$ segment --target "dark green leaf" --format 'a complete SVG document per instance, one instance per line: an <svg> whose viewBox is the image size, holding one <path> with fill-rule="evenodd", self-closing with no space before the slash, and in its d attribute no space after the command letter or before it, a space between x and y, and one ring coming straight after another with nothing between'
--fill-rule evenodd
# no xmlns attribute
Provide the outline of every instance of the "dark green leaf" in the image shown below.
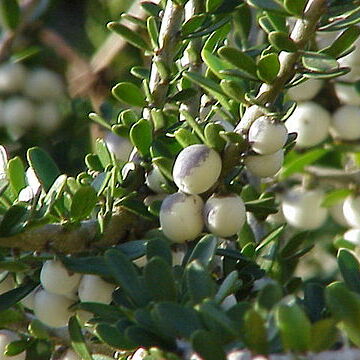
<svg viewBox="0 0 360 360"><path fill-rule="evenodd" d="M74 272L78 273L87 274L92 274L107 277L111 277L112 273L107 267L104 259L102 256L80 257L79 258L64 256L60 256L60 259L67 269Z"/></svg>
<svg viewBox="0 0 360 360"><path fill-rule="evenodd" d="M29 213L26 207L18 205L13 205L7 210L2 219L0 223L0 236L10 236L20 232L24 230L26 220L28 219Z"/></svg>
<svg viewBox="0 0 360 360"><path fill-rule="evenodd" d="M258 296L257 300L257 304L262 308L269 311L282 299L283 295L283 291L280 285L276 283L269 283L263 288L261 290Z"/></svg>
<svg viewBox="0 0 360 360"><path fill-rule="evenodd" d="M144 92L136 85L134 83L126 82L122 82L115 85L112 89L112 94L120 101L132 106L140 107L144 107L146 105L145 96Z"/></svg>
<svg viewBox="0 0 360 360"><path fill-rule="evenodd" d="M106 264L110 272L116 281L128 295L132 298L134 302L141 306L146 305L149 299L140 281L134 266L126 256L119 250L113 249L108 249L105 254L105 258Z"/></svg>
<svg viewBox="0 0 360 360"><path fill-rule="evenodd" d="M232 294L237 292L241 287L243 282L239 279L238 272L234 270L226 276L226 277L221 284L214 298L217 303L221 303L226 297Z"/></svg>
<svg viewBox="0 0 360 360"><path fill-rule="evenodd" d="M335 58L332 57L324 54L312 52L308 52L302 56L302 63L305 68L311 71L320 72L330 72L336 70L338 70L339 66Z"/></svg>
<svg viewBox="0 0 360 360"><path fill-rule="evenodd" d="M20 339L22 340L17 340L13 341L6 346L6 350L4 351L4 355L6 355L8 357L12 357L17 355L21 353L31 346L31 342L32 341ZM21 354L20 357L22 357Z"/></svg>
<svg viewBox="0 0 360 360"><path fill-rule="evenodd" d="M1 0L0 3L0 13L3 26L9 29L14 30L17 28L21 19L21 14L19 5L17 0Z"/></svg>
<svg viewBox="0 0 360 360"><path fill-rule="evenodd" d="M75 193L72 198L70 213L72 218L76 220L80 220L85 219L89 216L94 209L96 205L98 200L96 192L92 186L81 186Z"/></svg>
<svg viewBox="0 0 360 360"><path fill-rule="evenodd" d="M336 319L330 318L326 318L318 321L312 325L311 334L311 343L310 350L316 353L324 351L331 349L335 342L338 336L337 323Z"/></svg>
<svg viewBox="0 0 360 360"><path fill-rule="evenodd" d="M225 0L206 0L206 12L213 12L217 10L224 1Z"/></svg>
<svg viewBox="0 0 360 360"><path fill-rule="evenodd" d="M337 256L338 263L339 269L344 280L349 289L358 293L360 293L360 266L359 262L352 252L346 249L340 249Z"/></svg>
<svg viewBox="0 0 360 360"><path fill-rule="evenodd" d="M153 256L158 256L161 258L170 265L172 264L172 253L169 244L166 240L159 238L149 240L146 244L146 256L149 261Z"/></svg>
<svg viewBox="0 0 360 360"><path fill-rule="evenodd" d="M188 264L195 260L198 260L204 266L208 266L215 254L217 246L217 239L215 236L211 235L207 235L200 239L200 240L196 245L193 250L187 262Z"/></svg>
<svg viewBox="0 0 360 360"><path fill-rule="evenodd" d="M144 204L143 202L137 199L128 198L124 198L119 204L120 205L136 215L148 220L154 220L154 216L150 213L148 209Z"/></svg>
<svg viewBox="0 0 360 360"><path fill-rule="evenodd" d="M247 2L253 6L257 8L262 10L278 12L282 13L286 13L285 9L277 2L273 0L248 0Z"/></svg>
<svg viewBox="0 0 360 360"><path fill-rule="evenodd" d="M172 269L168 262L161 258L156 256L149 260L144 269L144 276L146 284L150 294L155 301L176 301L177 295L177 290L175 284L174 278L172 274Z"/></svg>
<svg viewBox="0 0 360 360"><path fill-rule="evenodd" d="M101 323L96 326L95 331L98 337L106 344L110 345L111 347L126 350L130 350L135 349L137 345L132 342L121 332L114 326L110 325L106 323Z"/></svg>
<svg viewBox="0 0 360 360"><path fill-rule="evenodd" d="M215 294L216 289L216 285L211 276L209 272L198 260L194 260L187 265L185 271L186 286L189 293L191 299L194 304L197 304L201 302L206 298L212 298Z"/></svg>
<svg viewBox="0 0 360 360"><path fill-rule="evenodd" d="M207 17L207 15L205 14L197 14L193 16L182 25L182 27L181 32L183 37L185 37L189 35L199 29L199 27L203 24Z"/></svg>
<svg viewBox="0 0 360 360"><path fill-rule="evenodd" d="M38 283L33 282L29 282L29 283L20 286L14 289L0 295L0 311L3 311L9 308L17 303L30 293L33 289L34 290Z"/></svg>
<svg viewBox="0 0 360 360"><path fill-rule="evenodd" d="M60 172L57 166L48 153L41 149L37 147L33 147L28 150L27 154L27 158L30 165L33 169L36 175L36 176L46 192L48 191L56 179L60 174Z"/></svg>
<svg viewBox="0 0 360 360"><path fill-rule="evenodd" d="M174 337L178 337L189 338L193 332L202 327L200 320L197 313L194 309L185 307L185 306L176 303L168 302L163 302L155 305L152 314L161 327L169 336Z"/></svg>
<svg viewBox="0 0 360 360"><path fill-rule="evenodd" d="M349 49L354 43L358 38L360 33L360 28L357 26L352 26L348 28L347 28L330 46L322 50L321 51L321 52L334 58L337 57Z"/></svg>
<svg viewBox="0 0 360 360"><path fill-rule="evenodd" d="M226 80L222 79L220 83L221 88L226 95L227 95L232 99L237 102L245 102L245 92L241 85L238 81L230 80Z"/></svg>
<svg viewBox="0 0 360 360"><path fill-rule="evenodd" d="M152 141L153 137L152 132L152 127L150 122L144 119L141 119L135 124L131 127L130 132L130 137L131 141L143 156L147 156L149 154Z"/></svg>
<svg viewBox="0 0 360 360"><path fill-rule="evenodd" d="M288 34L283 32L278 31L274 31L270 33L269 33L268 37L270 44L276 48L276 49L280 51L295 52L298 50L297 46L294 41L290 38Z"/></svg>
<svg viewBox="0 0 360 360"><path fill-rule="evenodd" d="M120 35L128 42L132 45L138 48L150 51L152 50L150 46L138 33L139 32L134 31L123 25L117 22L111 22L107 25L110 30L111 30Z"/></svg>
<svg viewBox="0 0 360 360"><path fill-rule="evenodd" d="M210 332L205 330L197 330L191 337L191 342L192 346L196 353L200 355L204 360L226 360L226 355L224 350L218 340L216 336Z"/></svg>
<svg viewBox="0 0 360 360"><path fill-rule="evenodd" d="M84 360L93 360L92 356L87 347L84 336L83 335L81 327L76 317L77 316L72 316L69 320L68 328L72 347L79 356Z"/></svg>
<svg viewBox="0 0 360 360"><path fill-rule="evenodd" d="M258 252L270 243L276 240L280 237L284 230L286 226L286 224L282 225L281 225L272 231L271 230L270 234L266 235L264 239L262 239L256 249L257 253Z"/></svg>
<svg viewBox="0 0 360 360"><path fill-rule="evenodd" d="M257 74L259 78L267 83L270 83L275 80L277 76L280 69L280 63L278 57L275 53L270 53L260 58L257 64Z"/></svg>

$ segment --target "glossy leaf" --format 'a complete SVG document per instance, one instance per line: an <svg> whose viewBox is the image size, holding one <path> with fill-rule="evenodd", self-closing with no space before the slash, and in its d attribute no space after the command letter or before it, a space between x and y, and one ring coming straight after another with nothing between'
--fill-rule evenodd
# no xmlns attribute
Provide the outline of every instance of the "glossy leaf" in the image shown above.
<svg viewBox="0 0 360 360"><path fill-rule="evenodd" d="M152 132L152 127L150 122L144 119L141 119L135 124L131 127L130 132L130 137L131 141L143 156L147 156L149 154L152 141L153 137Z"/></svg>
<svg viewBox="0 0 360 360"><path fill-rule="evenodd" d="M272 0L248 0L248 3L257 8L261 10L271 11L283 13L285 12L286 13L285 9L279 4L279 2Z"/></svg>
<svg viewBox="0 0 360 360"><path fill-rule="evenodd" d="M180 128L174 132L174 135L179 144L184 148L195 144L201 144L201 142L197 136L195 134L188 130L184 128Z"/></svg>
<svg viewBox="0 0 360 360"><path fill-rule="evenodd" d="M19 205L13 205L6 211L0 223L0 236L9 236L14 235L24 230L26 221L28 220L29 212L26 207Z"/></svg>
<svg viewBox="0 0 360 360"><path fill-rule="evenodd" d="M278 57L275 53L271 53L261 57L258 61L257 66L257 74L259 78L267 83L270 83L275 80L277 76L280 69L280 63Z"/></svg>
<svg viewBox="0 0 360 360"><path fill-rule="evenodd" d="M34 147L28 150L27 154L27 158L30 165L33 169L36 175L36 176L46 192L48 191L56 179L60 174L60 172L57 166L48 153L41 149L42 148Z"/></svg>
<svg viewBox="0 0 360 360"><path fill-rule="evenodd" d="M358 38L360 34L360 28L357 26L352 26L348 28L343 32L342 32L340 36L336 38L336 40L328 47L322 50L321 51L321 52L334 58L337 57L349 49L354 43Z"/></svg>
<svg viewBox="0 0 360 360"><path fill-rule="evenodd" d="M188 264L195 260L198 260L202 265L207 266L213 258L215 255L215 253L217 245L217 239L215 236L211 235L206 235L197 243L187 261Z"/></svg>
<svg viewBox="0 0 360 360"><path fill-rule="evenodd" d="M112 93L115 97L117 99L122 102L132 106L139 107L143 107L146 105L145 96L144 92L136 85L134 83L126 82L122 82L115 85L112 89Z"/></svg>
<svg viewBox="0 0 360 360"><path fill-rule="evenodd" d="M322 72L327 72L331 71L336 70L340 67L339 66L336 60L332 57L324 54L312 52L308 52L302 56L302 63L305 68L311 71Z"/></svg>
<svg viewBox="0 0 360 360"><path fill-rule="evenodd" d="M140 36L138 32L134 31L120 23L116 22L111 22L107 25L109 29L123 37L124 39L132 45L138 48L146 50L151 51L151 48L149 44Z"/></svg>
<svg viewBox="0 0 360 360"><path fill-rule="evenodd" d="M8 178L12 188L17 195L18 195L21 190L26 187L25 174L25 170L24 165L22 161L19 157L15 157L11 159L10 159L7 164L7 170Z"/></svg>
<svg viewBox="0 0 360 360"><path fill-rule="evenodd" d="M344 280L349 289L358 293L360 293L360 266L359 262L352 252L346 249L340 249L337 256L338 263L339 269Z"/></svg>
<svg viewBox="0 0 360 360"><path fill-rule="evenodd" d="M226 297L232 294L237 292L241 287L243 282L239 279L238 272L234 270L226 276L226 277L221 284L214 298L217 303L221 303Z"/></svg>
<svg viewBox="0 0 360 360"><path fill-rule="evenodd" d="M214 148L217 152L221 153L224 149L226 144L226 142L222 136L221 138L220 132L225 130L223 128L220 124L212 123L208 123L205 128L204 131L205 139L206 143L209 147Z"/></svg>
<svg viewBox="0 0 360 360"><path fill-rule="evenodd" d="M3 311L7 309L16 304L26 296L33 290L38 286L38 283L33 282L29 282L29 283L19 286L14 289L0 295L0 311Z"/></svg>
<svg viewBox="0 0 360 360"><path fill-rule="evenodd" d="M270 33L269 33L268 37L270 44L276 48L276 49L280 51L295 52L298 50L297 46L294 41L290 38L288 34L283 32L278 31L274 31Z"/></svg>
<svg viewBox="0 0 360 360"><path fill-rule="evenodd" d="M295 0L297 1L289 0L284 0L284 6L287 11L292 14L298 17L301 17L305 8L305 6L307 2L307 0Z"/></svg>
<svg viewBox="0 0 360 360"><path fill-rule="evenodd" d="M84 336L79 322L76 317L77 316L72 316L69 320L68 328L72 347L79 356L84 360L93 360L93 358L86 344Z"/></svg>

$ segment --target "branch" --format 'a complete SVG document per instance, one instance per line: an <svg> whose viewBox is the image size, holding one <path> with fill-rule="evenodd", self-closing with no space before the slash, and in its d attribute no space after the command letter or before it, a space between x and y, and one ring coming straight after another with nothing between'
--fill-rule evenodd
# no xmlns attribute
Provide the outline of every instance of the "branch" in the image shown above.
<svg viewBox="0 0 360 360"><path fill-rule="evenodd" d="M296 65L301 55L301 51L306 45L316 30L316 26L321 16L326 9L326 0L309 0L305 9L302 19L297 20L290 36L297 46L299 51L291 53L285 52L284 51L279 54L280 68L277 78L270 84L264 84L261 86L256 98L259 104L263 106L274 103L279 94L283 91L285 84L292 79L296 72ZM245 113L244 117L237 126L235 131L239 132L246 133L253 121L262 114L261 107L255 105L248 108Z"/></svg>
<svg viewBox="0 0 360 360"><path fill-rule="evenodd" d="M80 226L75 229L67 227L61 224L47 224L43 226L31 229L25 231L9 237L0 237L0 246L3 247L20 249L24 251L48 251L67 254L87 251L101 247L105 247L115 245L125 238L129 230L133 227L137 217L124 209L120 209L118 213L113 215L106 227L104 233L101 237L97 236L99 228L97 220L89 220L81 222Z"/></svg>

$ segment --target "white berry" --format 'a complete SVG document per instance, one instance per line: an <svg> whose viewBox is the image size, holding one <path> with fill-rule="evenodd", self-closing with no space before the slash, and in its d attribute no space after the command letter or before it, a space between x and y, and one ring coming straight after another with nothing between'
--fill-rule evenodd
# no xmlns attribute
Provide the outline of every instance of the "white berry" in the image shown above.
<svg viewBox="0 0 360 360"><path fill-rule="evenodd" d="M104 140L109 150L114 153L115 157L119 160L124 161L128 161L131 153L133 149L133 146L128 138L120 136L117 135L111 132L109 132L105 134Z"/></svg>
<svg viewBox="0 0 360 360"><path fill-rule="evenodd" d="M317 189L311 190L304 189L300 187L295 187L286 193L282 201L282 211L287 222L294 227L303 230L313 230L319 228L325 221L327 217L327 209L321 206L324 196L323 192Z"/></svg>
<svg viewBox="0 0 360 360"><path fill-rule="evenodd" d="M62 121L61 114L58 107L56 103L50 102L46 102L39 105L37 110L37 114L36 121L39 128L45 133L50 133L57 129L60 125Z"/></svg>
<svg viewBox="0 0 360 360"><path fill-rule="evenodd" d="M0 93L12 93L16 92L21 91L24 86L26 82L27 72L24 66L18 63L7 63L0 66Z"/></svg>
<svg viewBox="0 0 360 360"><path fill-rule="evenodd" d="M334 84L334 89L337 97L342 104L359 106L360 104L360 94L355 88L354 84L350 84L340 83L338 82Z"/></svg>
<svg viewBox="0 0 360 360"><path fill-rule="evenodd" d="M115 285L108 283L98 276L94 275L83 275L83 276L80 282L78 290L78 294L80 301L85 302L97 302L106 304L110 304L112 300L112 294L115 288Z"/></svg>
<svg viewBox="0 0 360 360"><path fill-rule="evenodd" d="M349 105L345 105L340 107L334 112L331 125L331 128L334 134L334 136L345 140L355 140L360 138L360 107L356 106Z"/></svg>
<svg viewBox="0 0 360 360"><path fill-rule="evenodd" d="M222 195L213 195L206 201L203 212L205 224L208 230L216 236L227 237L234 235L240 231L245 222L246 216L246 211L244 203L240 196L234 194Z"/></svg>
<svg viewBox="0 0 360 360"><path fill-rule="evenodd" d="M343 234L343 238L347 241L355 245L355 246L359 246L360 244L360 229L350 229Z"/></svg>
<svg viewBox="0 0 360 360"><path fill-rule="evenodd" d="M15 96L10 98L4 102L3 111L2 115L4 120L5 125L10 127L10 128L22 130L22 129L26 129L34 125L35 120L36 116L36 109L31 101L23 97Z"/></svg>
<svg viewBox="0 0 360 360"><path fill-rule="evenodd" d="M298 134L296 142L296 146L302 148L307 148L319 144L327 138L331 119L331 117L327 110L313 102L305 102L299 104L292 115L288 119L286 122L286 126L289 132L295 132Z"/></svg>
<svg viewBox="0 0 360 360"><path fill-rule="evenodd" d="M73 314L68 308L75 302L64 296L47 292L46 290L40 290L35 294L34 303L34 314L41 322L50 327L62 327L67 325L69 319Z"/></svg>
<svg viewBox="0 0 360 360"><path fill-rule="evenodd" d="M291 100L298 101L305 101L310 100L316 96L322 87L323 83L323 81L321 80L313 79L309 79L299 84L288 89L288 94Z"/></svg>
<svg viewBox="0 0 360 360"><path fill-rule="evenodd" d="M343 205L344 201L340 201L338 202L329 208L329 212L333 220L340 225L346 227L350 226L349 225L344 215L343 209Z"/></svg>
<svg viewBox="0 0 360 360"><path fill-rule="evenodd" d="M24 89L24 93L28 96L35 99L40 100L49 99L56 100L60 100L64 95L64 86L62 81L59 75L52 71L42 68L40 68L31 72L28 76Z"/></svg>
<svg viewBox="0 0 360 360"><path fill-rule="evenodd" d="M148 172L145 176L145 182L146 184L153 192L158 193L165 193L165 191L161 186L162 184L166 184L166 180L164 176L162 174L157 166L154 166L153 169Z"/></svg>
<svg viewBox="0 0 360 360"><path fill-rule="evenodd" d="M274 153L282 148L285 144L287 140L287 130L284 124L280 122L278 123L274 122L269 118L265 116L262 116L254 121L249 130L248 139L251 144L253 150L258 153L263 155L270 154Z"/></svg>
<svg viewBox="0 0 360 360"><path fill-rule="evenodd" d="M355 228L360 228L360 196L353 196L351 195L346 198L343 205L343 210L344 216L349 225Z"/></svg>
<svg viewBox="0 0 360 360"><path fill-rule="evenodd" d="M201 198L197 195L189 195L179 192L174 194L167 196L162 203L160 211L160 224L163 231L166 236L167 237L174 242L179 243L194 240L202 231L204 224L202 216L203 202Z"/></svg>
<svg viewBox="0 0 360 360"><path fill-rule="evenodd" d="M8 344L12 342L20 340L20 337L14 332L8 330L2 329L4 330L0 330L0 360L25 360L26 356L26 352L22 352L14 356L8 356L4 354L5 351Z"/></svg>
<svg viewBox="0 0 360 360"><path fill-rule="evenodd" d="M283 163L284 158L284 154L282 149L272 154L264 155L250 155L246 157L244 162L248 170L254 175L260 177L272 177L280 170Z"/></svg>
<svg viewBox="0 0 360 360"><path fill-rule="evenodd" d="M199 194L205 192L213 186L219 177L221 171L222 163L220 155L214 150L205 145L195 144L197 145L192 145L182 150L176 159L173 170L173 178L175 183L181 191L190 194Z"/></svg>
<svg viewBox="0 0 360 360"><path fill-rule="evenodd" d="M61 262L57 260L47 260L43 265L40 275L40 279L41 283L45 290L51 293L63 295L68 296L75 293L78 287L81 277L81 275L77 273L69 272Z"/></svg>

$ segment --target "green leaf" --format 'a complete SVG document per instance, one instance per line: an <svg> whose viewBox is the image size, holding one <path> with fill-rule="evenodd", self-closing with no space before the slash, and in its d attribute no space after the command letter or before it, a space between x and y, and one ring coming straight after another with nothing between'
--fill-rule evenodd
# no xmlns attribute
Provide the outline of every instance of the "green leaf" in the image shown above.
<svg viewBox="0 0 360 360"><path fill-rule="evenodd" d="M168 180L173 181L172 174L172 170L174 163L174 161L175 160L164 157L157 157L152 159L153 164L157 166L160 170L161 172Z"/></svg>
<svg viewBox="0 0 360 360"><path fill-rule="evenodd" d="M93 112L88 115L88 116L91 120L95 122L108 129L109 130L111 130L111 125L104 119L99 115L96 113Z"/></svg>
<svg viewBox="0 0 360 360"><path fill-rule="evenodd" d="M30 165L33 169L39 181L42 185L46 193L60 174L60 172L57 166L48 153L41 149L37 147L33 147L28 150L27 155L27 159Z"/></svg>
<svg viewBox="0 0 360 360"><path fill-rule="evenodd" d="M175 137L178 142L183 148L187 147L191 145L197 144L201 144L201 142L197 136L195 134L188 130L184 128L180 128L174 132Z"/></svg>
<svg viewBox="0 0 360 360"><path fill-rule="evenodd" d="M349 289L358 293L360 293L360 266L359 262L352 252L346 249L340 249L338 253L337 258L339 269L344 280Z"/></svg>
<svg viewBox="0 0 360 360"><path fill-rule="evenodd" d="M106 264L110 272L116 281L121 287L133 300L136 303L140 306L146 305L149 299L140 281L134 266L126 256L119 250L114 249L110 249L105 252L105 258Z"/></svg>
<svg viewBox="0 0 360 360"><path fill-rule="evenodd" d="M163 259L157 256L155 256L149 260L144 269L144 274L145 282L150 294L155 301L176 301L177 296L177 292L171 266Z"/></svg>
<svg viewBox="0 0 360 360"><path fill-rule="evenodd" d="M207 16L206 14L198 14L194 15L182 25L182 27L181 31L182 37L185 37L191 34L200 28L200 27L204 22L206 20Z"/></svg>
<svg viewBox="0 0 360 360"><path fill-rule="evenodd" d="M155 304L152 314L155 319L160 325L163 330L171 337L179 337L188 338L198 329L202 328L200 320L196 311L192 308L188 308L184 306L177 303L169 302L163 302Z"/></svg>
<svg viewBox="0 0 360 360"><path fill-rule="evenodd" d="M237 102L246 102L245 97L245 91L239 82L240 81L228 80L223 79L220 83L221 88L225 94L229 96L232 99Z"/></svg>
<svg viewBox="0 0 360 360"><path fill-rule="evenodd" d="M292 14L298 17L301 17L305 8L305 6L307 2L307 0L295 0L297 1L291 0L284 0L284 6L287 11L291 14Z"/></svg>
<svg viewBox="0 0 360 360"><path fill-rule="evenodd" d="M203 142L205 142L205 138L204 135L203 130L199 124L192 116L188 111L184 110L180 110L180 113L184 116L185 120L190 127L192 128L195 133L199 138Z"/></svg>
<svg viewBox="0 0 360 360"><path fill-rule="evenodd" d="M67 269L74 272L78 273L87 274L92 274L107 277L111 277L112 273L106 265L105 260L102 256L90 256L78 257L58 256Z"/></svg>
<svg viewBox="0 0 360 360"><path fill-rule="evenodd" d="M138 326L131 326L127 328L125 332L125 336L128 338L134 343L138 345L138 347L155 347L153 346L160 347L160 348L169 346L169 344L158 336L158 335L147 330L142 327Z"/></svg>
<svg viewBox="0 0 360 360"><path fill-rule="evenodd" d="M191 299L194 304L198 304L207 298L212 298L215 294L216 289L216 285L207 269L197 260L194 260L187 265L185 270L185 274L186 286L189 293Z"/></svg>
<svg viewBox="0 0 360 360"><path fill-rule="evenodd" d="M11 236L23 231L24 227L29 215L27 208L19 205L13 205L7 210L2 219L0 223L0 236Z"/></svg>
<svg viewBox="0 0 360 360"><path fill-rule="evenodd" d="M260 293L258 295L257 302L258 306L264 309L269 311L281 300L283 296L283 292L282 288L279 284L275 283L270 283L265 286L265 287L261 289Z"/></svg>
<svg viewBox="0 0 360 360"><path fill-rule="evenodd" d="M153 257L157 256L161 258L167 263L170 265L172 264L172 253L169 244L166 240L159 238L155 238L148 241L147 240L146 247L146 256L149 261L152 257Z"/></svg>
<svg viewBox="0 0 360 360"><path fill-rule="evenodd" d="M157 25L156 19L154 16L150 16L147 20L146 25L147 23L147 28L149 36L151 41L152 47L153 49L157 49L159 45L158 43L159 33Z"/></svg>
<svg viewBox="0 0 360 360"><path fill-rule="evenodd" d="M200 239L200 240L196 245L193 250L187 262L188 264L195 260L197 260L204 266L208 266L211 261L215 255L216 250L217 246L217 239L215 236L211 235L207 235Z"/></svg>
<svg viewBox="0 0 360 360"><path fill-rule="evenodd" d="M218 51L219 55L228 62L235 66L241 70L245 73L251 78L257 79L256 66L255 60L252 57L237 49L229 46L222 46ZM220 69L224 71L224 68Z"/></svg>
<svg viewBox="0 0 360 360"><path fill-rule="evenodd" d="M22 161L19 157L15 157L11 159L10 159L8 163L7 164L7 172L8 178L12 188L16 194L17 195L19 194L22 189L26 187L25 174L25 170L24 165Z"/></svg>
<svg viewBox="0 0 360 360"><path fill-rule="evenodd" d="M69 319L68 328L72 347L79 356L84 360L93 360L93 358L85 342L85 339L83 335L81 327L76 317L77 316L73 316Z"/></svg>
<svg viewBox="0 0 360 360"><path fill-rule="evenodd" d="M238 273L236 270L234 270L226 276L226 277L221 284L214 298L216 302L220 304L226 297L232 294L237 292L241 287L243 283L239 278Z"/></svg>
<svg viewBox="0 0 360 360"><path fill-rule="evenodd" d="M360 346L360 299L359 295L351 291L346 287L344 283L339 282L335 282L326 287L325 293L326 302L330 310L335 318L336 319L342 322L343 328L347 333L351 340L358 346Z"/></svg>
<svg viewBox="0 0 360 360"><path fill-rule="evenodd" d="M224 95L220 86L215 82L214 81L199 74L194 72L184 72L183 74L185 78L187 78L207 91L214 97L218 100L225 109L229 110L231 109L227 99Z"/></svg>
<svg viewBox="0 0 360 360"><path fill-rule="evenodd" d="M338 70L339 66L335 58L332 57L321 53L309 52L308 52L302 56L302 63L305 68L311 71L320 72L330 72L336 70Z"/></svg>
<svg viewBox="0 0 360 360"><path fill-rule="evenodd" d="M349 189L344 188L342 189L336 189L331 191L327 193L326 194L321 204L322 207L330 207L338 203L343 200L353 192Z"/></svg>
<svg viewBox="0 0 360 360"><path fill-rule="evenodd" d="M13 341L10 343L5 347L4 355L6 355L6 357L12 357L17 355L21 353L27 349L31 346L31 342L32 341L20 339L22 340L17 340Z"/></svg>
<svg viewBox="0 0 360 360"><path fill-rule="evenodd" d="M267 354L268 350L268 346L267 331L264 320L258 312L253 309L249 309L245 314L243 322L244 332L244 341L247 347L251 350L257 353L262 354Z"/></svg>
<svg viewBox="0 0 360 360"><path fill-rule="evenodd" d="M276 310L276 322L279 328L283 346L286 351L301 352L305 352L309 350L311 343L311 324L305 313L300 306L295 303L289 304L280 304Z"/></svg>
<svg viewBox="0 0 360 360"><path fill-rule="evenodd" d="M128 109L121 111L118 117L118 122L120 122L124 125L129 127L131 126L139 120L139 118L135 111L131 109Z"/></svg>
<svg viewBox="0 0 360 360"><path fill-rule="evenodd" d="M96 192L92 186L81 186L75 193L72 198L71 206L70 211L71 217L76 220L80 220L85 219L89 216L94 209L97 203L98 199Z"/></svg>
<svg viewBox="0 0 360 360"><path fill-rule="evenodd" d="M41 339L50 339L50 335L47 328L46 327L42 322L37 319L33 319L28 326L28 328L29 334L33 336L34 337Z"/></svg>
<svg viewBox="0 0 360 360"><path fill-rule="evenodd" d="M332 57L335 58L342 54L350 48L358 38L360 34L360 28L357 26L352 26L348 28L343 32L341 34L330 46L320 51L323 53Z"/></svg>
<svg viewBox="0 0 360 360"><path fill-rule="evenodd" d="M310 351L317 353L331 349L335 342L338 336L338 331L336 326L337 322L334 318L326 318L320 320L316 322L312 325L311 334L311 342Z"/></svg>
<svg viewBox="0 0 360 360"><path fill-rule="evenodd" d="M296 52L298 49L296 43L290 38L288 34L283 32L278 31L274 31L269 33L268 37L270 44L280 51L292 52Z"/></svg>
<svg viewBox="0 0 360 360"><path fill-rule="evenodd" d="M102 164L98 155L92 154L87 154L85 157L85 163L88 168L88 169L100 172L105 170Z"/></svg>
<svg viewBox="0 0 360 360"><path fill-rule="evenodd" d="M216 336L210 332L205 330L197 330L191 337L191 342L192 346L196 353L200 355L204 360L226 360L226 355L224 350L221 344L218 340Z"/></svg>
<svg viewBox="0 0 360 360"><path fill-rule="evenodd" d="M95 151L100 161L100 162L104 169L109 165L112 164L111 156L109 151L104 140L102 139L97 139L95 143Z"/></svg>
<svg viewBox="0 0 360 360"><path fill-rule="evenodd" d="M262 10L278 12L282 13L286 13L285 9L277 2L273 0L247 0L248 3L253 6L257 8Z"/></svg>
<svg viewBox="0 0 360 360"><path fill-rule="evenodd" d="M279 178L283 180L287 178L295 173L302 172L305 167L313 163L318 160L329 151L325 149L314 149L307 152L301 155L295 157L288 161L287 162L285 158L285 162L279 174Z"/></svg>
<svg viewBox="0 0 360 360"><path fill-rule="evenodd" d="M102 342L111 346L111 347L126 350L130 350L135 349L137 345L131 341L121 332L114 326L110 325L106 323L100 323L95 327L95 332Z"/></svg>
<svg viewBox="0 0 360 360"><path fill-rule="evenodd" d="M224 1L225 0L206 0L206 12L214 12L221 6Z"/></svg>
<svg viewBox="0 0 360 360"><path fill-rule="evenodd" d="M38 283L32 282L28 283L20 286L14 289L0 295L0 311L2 311L6 310L12 306L16 304L26 296L33 290L34 290L37 285L38 287Z"/></svg>
<svg viewBox="0 0 360 360"><path fill-rule="evenodd" d="M19 5L17 0L1 0L0 3L0 13L3 26L11 30L15 30L19 24L21 19L21 14Z"/></svg>
<svg viewBox="0 0 360 360"><path fill-rule="evenodd" d="M282 225L281 225L272 231L261 240L259 244L256 248L257 253L258 252L270 243L278 239L281 235L285 229L286 225L286 224Z"/></svg>
<svg viewBox="0 0 360 360"><path fill-rule="evenodd" d="M129 198L125 198L119 202L119 206L120 205L125 208L132 213L141 217L148 220L154 220L154 216L149 212L148 208L144 205L143 201L138 200L138 199Z"/></svg>
<svg viewBox="0 0 360 360"><path fill-rule="evenodd" d="M134 31L123 25L118 22L110 22L107 26L110 30L118 34L124 38L124 39L132 45L138 48L150 51L152 50L150 45L137 33L139 32Z"/></svg>
<svg viewBox="0 0 360 360"><path fill-rule="evenodd" d="M270 53L260 58L257 64L257 74L259 78L267 83L269 83L273 82L276 78L280 69L280 63L277 54L273 53Z"/></svg>
<svg viewBox="0 0 360 360"><path fill-rule="evenodd" d="M143 156L149 155L150 147L152 143L153 137L152 131L152 126L150 122L144 119L140 119L137 123L132 126L130 130L130 137L131 141Z"/></svg>
<svg viewBox="0 0 360 360"><path fill-rule="evenodd" d="M112 93L115 97L119 101L135 107L146 107L145 95L143 91L139 87L133 83L127 82L122 82L115 85L112 89Z"/></svg>
<svg viewBox="0 0 360 360"><path fill-rule="evenodd" d="M224 131L223 127L219 124L213 123L208 123L205 128L204 131L205 139L206 143L209 147L214 148L217 152L221 153L224 149L226 144L226 142L223 137L221 137L219 133L222 131Z"/></svg>

